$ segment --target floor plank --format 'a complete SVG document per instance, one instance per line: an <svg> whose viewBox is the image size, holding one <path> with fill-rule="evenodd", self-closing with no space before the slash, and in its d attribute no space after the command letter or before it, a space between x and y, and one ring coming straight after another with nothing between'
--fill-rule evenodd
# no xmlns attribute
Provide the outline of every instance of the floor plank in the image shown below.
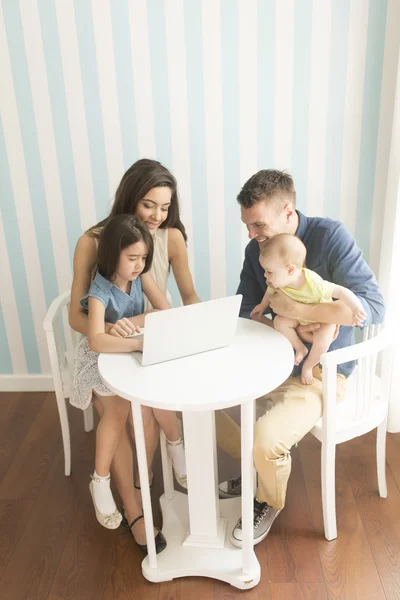
<svg viewBox="0 0 400 600"><path fill-rule="evenodd" d="M199 577L185 578L154 585L143 578L141 570L143 556L127 530L107 531L96 522L88 489L88 476L93 467L95 432L84 433L82 412L69 408L72 445L72 476L64 477L63 454L57 409L53 393L36 394L0 394L0 470L3 464L3 477L0 481L0 598L7 600L160 600L287 600L398 599L400 595L400 518L400 434L388 435L387 449L389 497L385 501L377 496L374 435L358 438L339 447L337 463L337 493L338 539L328 543L323 536L320 478L320 443L308 435L293 452L293 465L286 508L278 518L266 540L255 548L261 567L261 581L254 589L242 591L221 582ZM156 523L161 523L157 497L162 492L162 479L158 454L155 464L156 480L153 499ZM220 452L220 479L237 472L237 466Z"/></svg>
<svg viewBox="0 0 400 600"><path fill-rule="evenodd" d="M216 580L214 582L214 600L270 600L270 590L269 575L265 542L255 545L255 553L260 564L261 570L261 575L259 584L249 590L239 590L231 586L228 586L223 582Z"/></svg>
<svg viewBox="0 0 400 600"><path fill-rule="evenodd" d="M77 499L76 506L69 529L65 544L54 578L50 592L50 597L71 598L81 598L87 600L96 600L102 597L111 561L113 550L116 540L117 532L108 530L100 526L97 522L88 488L89 476L93 466L92 460L76 464L71 479L74 483Z"/></svg>
<svg viewBox="0 0 400 600"><path fill-rule="evenodd" d="M37 407L37 413L26 434L5 476L0 484L0 503L8 518L1 522L1 542L0 579L2 578L8 563L19 541L24 539L26 525L34 508L55 456L61 445L61 438L55 426L56 412L55 408L45 395L44 402ZM29 398L25 394L25 401L29 402Z"/></svg>
<svg viewBox="0 0 400 600"><path fill-rule="evenodd" d="M143 576L141 570L141 565L143 558L143 554L136 545L131 535L127 530L121 528L117 530L117 537L110 562L110 566L103 596L103 600L138 600L158 600L159 584L149 583Z"/></svg>
<svg viewBox="0 0 400 600"><path fill-rule="evenodd" d="M0 407L1 418L0 421L0 482L4 479L18 449L21 445L38 412L45 400L43 393L33 393L28 396L24 394L10 394L10 400L1 402Z"/></svg>
<svg viewBox="0 0 400 600"><path fill-rule="evenodd" d="M317 538L322 567L329 598L340 600L383 600L385 596L377 569L342 460L338 452L336 463L336 494L338 538L330 542L325 540L323 530L321 491L320 456L320 443L310 434L299 444L301 460L315 530Z"/></svg>
<svg viewBox="0 0 400 600"><path fill-rule="evenodd" d="M38 408L24 439L14 455L12 465L0 482L0 499L13 499L26 498L31 499L37 495L37 490L40 489L58 450L62 448L61 435L58 424L58 413L50 395L46 395L43 403ZM25 399L26 403L29 403L29 399Z"/></svg>
<svg viewBox="0 0 400 600"><path fill-rule="evenodd" d="M79 509L77 492L70 479L60 475L62 471L63 458L60 449L54 459L37 499L24 528L23 534L12 555L3 574L0 584L0 597L15 600L34 599L41 600L47 598L62 552L72 522L73 514Z"/></svg>
<svg viewBox="0 0 400 600"><path fill-rule="evenodd" d="M304 482L301 464L298 449L294 448L292 452L292 470L288 487L286 508L279 515L265 541L270 577L271 582L320 582L324 581L318 549L317 540L312 522L307 494Z"/></svg>
<svg viewBox="0 0 400 600"><path fill-rule="evenodd" d="M298 600L299 596L298 595L298 589L296 583L277 583L273 582L271 585L271 600Z"/></svg>
<svg viewBox="0 0 400 600"><path fill-rule="evenodd" d="M297 584L297 591L299 600L328 600L328 596L326 588L325 583L317 583L304 582Z"/></svg>
<svg viewBox="0 0 400 600"><path fill-rule="evenodd" d="M7 427L10 420L10 414L15 411L19 401L25 395L21 392L7 392L9 393L2 392L0 395L0 431L2 435L4 431L4 424Z"/></svg>
<svg viewBox="0 0 400 600"><path fill-rule="evenodd" d="M376 455L375 450L376 438L375 431L356 440L350 441L340 447L340 453L350 480L351 486L363 524L387 598L393 600L400 598L400 492L393 478L391 471L387 470L388 497L384 499L380 498L378 492L376 468Z"/></svg>
<svg viewBox="0 0 400 600"><path fill-rule="evenodd" d="M386 451L387 463L398 488L400 491L400 433L393 434L388 432L387 437Z"/></svg>

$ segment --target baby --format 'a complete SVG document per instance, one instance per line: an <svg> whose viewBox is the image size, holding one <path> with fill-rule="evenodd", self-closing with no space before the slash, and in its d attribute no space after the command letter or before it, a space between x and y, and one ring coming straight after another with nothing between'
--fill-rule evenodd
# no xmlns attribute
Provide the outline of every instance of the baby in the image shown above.
<svg viewBox="0 0 400 600"><path fill-rule="evenodd" d="M306 249L303 243L298 237L288 234L279 234L274 236L261 248L260 263L264 269L267 289L262 302L253 309L251 316L264 314L269 306L271 296L279 289L293 299L300 303L313 304L325 302L332 302L332 298L340 299L349 307L353 314L353 325L361 326L366 317L362 304L355 294L345 287L324 280L316 273L304 267L306 256ZM333 340L336 325L321 323L320 328L313 332L313 342L309 353L303 342L297 334L296 329L299 324L307 324L311 321L297 320L276 315L273 322L274 328L283 334L291 343L295 351L295 365L299 365L308 353L303 365L301 375L301 382L307 386L314 382L312 371L313 367L319 364L320 356L328 351L329 347Z"/></svg>

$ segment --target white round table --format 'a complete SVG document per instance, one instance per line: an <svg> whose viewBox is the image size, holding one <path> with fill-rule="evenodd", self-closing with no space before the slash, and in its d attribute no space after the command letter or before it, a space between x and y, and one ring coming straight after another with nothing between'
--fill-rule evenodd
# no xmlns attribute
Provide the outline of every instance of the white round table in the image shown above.
<svg viewBox="0 0 400 600"><path fill-rule="evenodd" d="M183 576L204 576L220 579L242 589L254 587L260 580L260 567L253 549L253 500L254 486L252 453L254 416L254 400L279 386L290 374L293 368L293 350L289 341L276 331L257 322L239 318L234 342L227 347L143 368L131 354L102 354L99 358L99 371L106 384L118 395L132 402L138 464L142 493L148 552L142 564L142 572L147 579L154 582L164 581ZM163 521L163 532L167 540L167 548L156 556L153 532L153 522L141 409L141 405L162 409L182 411L185 441L188 489L188 496L174 490L172 469L167 454L164 436L161 444L164 485L164 493L160 499ZM241 452L242 498L219 500L218 495L214 410L226 408L241 404ZM243 546L240 550L230 543L229 535L241 513L243 524Z"/></svg>

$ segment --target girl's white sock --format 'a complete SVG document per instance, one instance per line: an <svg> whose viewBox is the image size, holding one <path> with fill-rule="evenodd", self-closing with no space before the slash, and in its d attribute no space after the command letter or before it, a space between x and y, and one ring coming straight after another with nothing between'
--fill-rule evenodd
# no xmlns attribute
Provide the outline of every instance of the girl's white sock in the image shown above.
<svg viewBox="0 0 400 600"><path fill-rule="evenodd" d="M117 509L112 493L110 486L110 474L105 477L99 476L95 470L93 474L92 485L92 489L95 501L98 511L104 515L110 515L114 513Z"/></svg>
<svg viewBox="0 0 400 600"><path fill-rule="evenodd" d="M176 441L171 441L167 439L168 449L168 453L172 462L174 469L178 473L182 476L186 476L186 469L185 452L182 438L180 438Z"/></svg>

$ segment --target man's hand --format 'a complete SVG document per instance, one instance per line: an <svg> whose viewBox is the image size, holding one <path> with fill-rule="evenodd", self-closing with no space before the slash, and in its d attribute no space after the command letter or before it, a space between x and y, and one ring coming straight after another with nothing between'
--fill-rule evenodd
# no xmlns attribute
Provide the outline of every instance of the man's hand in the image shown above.
<svg viewBox="0 0 400 600"><path fill-rule="evenodd" d="M306 325L298 325L296 331L300 338L305 342L313 344L313 332L319 329L321 324L319 323L311 323ZM340 326L336 325L335 331L333 336L332 343L336 339L339 333Z"/></svg>
<svg viewBox="0 0 400 600"><path fill-rule="evenodd" d="M288 296L283 292L279 289L277 289L275 294L272 295L270 301L270 307L274 313L284 317L295 319L301 318L301 310L302 304L297 302Z"/></svg>
<svg viewBox="0 0 400 600"><path fill-rule="evenodd" d="M313 332L319 329L321 324L317 323L310 323L312 324L302 325L298 325L296 329L297 334L298 334L302 341L312 344L313 342Z"/></svg>

